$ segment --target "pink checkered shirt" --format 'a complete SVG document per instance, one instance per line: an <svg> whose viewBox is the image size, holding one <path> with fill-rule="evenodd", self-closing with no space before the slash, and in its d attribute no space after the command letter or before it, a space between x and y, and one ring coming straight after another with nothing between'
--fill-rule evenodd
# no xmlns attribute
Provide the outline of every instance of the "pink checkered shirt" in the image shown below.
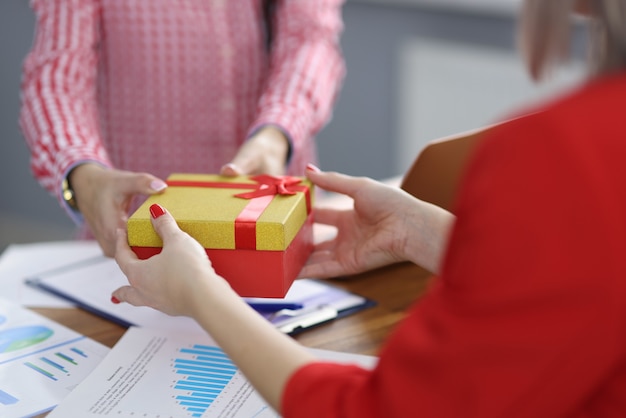
<svg viewBox="0 0 626 418"><path fill-rule="evenodd" d="M270 55L265 45L264 19L260 0L31 0L37 19L37 28L33 46L24 63L20 125L31 151L31 165L34 175L46 189L60 197L60 184L70 169L80 162L93 161L120 169L150 173L163 178L173 172L217 173L222 165L230 161L243 141L262 125L277 125L289 136L292 147L292 156L287 170L289 174L302 174L307 163L316 160L314 136L329 119L334 101L345 72L339 45L342 0L280 0L275 13L274 38Z"/></svg>

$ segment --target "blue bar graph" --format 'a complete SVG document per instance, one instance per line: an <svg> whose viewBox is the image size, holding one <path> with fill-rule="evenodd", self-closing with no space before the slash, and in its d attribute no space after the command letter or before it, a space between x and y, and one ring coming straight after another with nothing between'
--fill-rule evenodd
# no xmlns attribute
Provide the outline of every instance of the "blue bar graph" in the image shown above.
<svg viewBox="0 0 626 418"><path fill-rule="evenodd" d="M61 365L45 357L41 357L40 360L49 365L56 368L65 373L68 373L68 371Z"/></svg>
<svg viewBox="0 0 626 418"><path fill-rule="evenodd" d="M89 357L81 350L77 348L73 347L70 350L76 353L85 358Z"/></svg>
<svg viewBox="0 0 626 418"><path fill-rule="evenodd" d="M29 362L23 363L23 364L30 368L55 381L59 380L51 373Z"/></svg>
<svg viewBox="0 0 626 418"><path fill-rule="evenodd" d="M4 391L0 390L0 404L5 405L11 405L16 403L20 400Z"/></svg>
<svg viewBox="0 0 626 418"><path fill-rule="evenodd" d="M223 351L216 347L201 345L194 345L193 347L180 349L181 358L174 359L174 372L180 376L173 388L185 392L176 396L177 402L195 417L201 417L215 400L237 372L237 368Z"/></svg>
<svg viewBox="0 0 626 418"><path fill-rule="evenodd" d="M58 352L54 354L63 360L72 364L77 365L78 363L72 358L62 353Z"/></svg>

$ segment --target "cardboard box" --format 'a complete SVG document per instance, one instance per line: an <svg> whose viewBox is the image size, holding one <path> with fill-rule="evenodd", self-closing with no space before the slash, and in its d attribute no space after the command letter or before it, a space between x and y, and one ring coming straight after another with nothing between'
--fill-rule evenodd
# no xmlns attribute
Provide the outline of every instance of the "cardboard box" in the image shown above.
<svg viewBox="0 0 626 418"><path fill-rule="evenodd" d="M149 197L128 220L128 243L139 258L145 259L161 251L162 242L151 225L149 207L157 202L172 214L180 228L196 239L206 250L217 273L224 277L238 294L244 297L284 297L312 250L313 242L312 224L313 185L304 178L284 176L276 177L267 175L231 177L197 174L173 174L167 179L168 187L164 193Z"/></svg>

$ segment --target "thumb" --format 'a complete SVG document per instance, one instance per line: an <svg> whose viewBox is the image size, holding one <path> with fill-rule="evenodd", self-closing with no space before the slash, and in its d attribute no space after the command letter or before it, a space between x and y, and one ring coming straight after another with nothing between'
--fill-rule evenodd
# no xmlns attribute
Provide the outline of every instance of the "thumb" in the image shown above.
<svg viewBox="0 0 626 418"><path fill-rule="evenodd" d="M160 205L155 203L151 205L149 209L150 211L152 224L155 230L162 240L165 248L166 243L175 237L181 231L171 214Z"/></svg>
<svg viewBox="0 0 626 418"><path fill-rule="evenodd" d="M125 302L130 304L134 306L146 306L147 302L142 296L140 292L135 288L131 286L123 286L115 290L112 294L111 301L116 304L121 302Z"/></svg>
<svg viewBox="0 0 626 418"><path fill-rule="evenodd" d="M132 173L130 176L129 181L125 182L128 192L137 193L148 195L159 193L163 191L168 187L166 182L150 174L144 173Z"/></svg>
<svg viewBox="0 0 626 418"><path fill-rule="evenodd" d="M232 177L244 174L240 167L233 163L228 163L223 166L220 171L220 174L224 176Z"/></svg>

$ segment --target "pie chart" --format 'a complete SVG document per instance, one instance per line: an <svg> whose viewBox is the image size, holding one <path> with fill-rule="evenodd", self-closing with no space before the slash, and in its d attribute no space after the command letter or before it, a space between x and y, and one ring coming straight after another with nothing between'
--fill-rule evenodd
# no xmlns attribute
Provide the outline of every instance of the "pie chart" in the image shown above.
<svg viewBox="0 0 626 418"><path fill-rule="evenodd" d="M0 353L6 353L22 349L39 343L46 340L53 335L53 331L47 327L39 325L29 325L20 327L12 328L0 331Z"/></svg>

